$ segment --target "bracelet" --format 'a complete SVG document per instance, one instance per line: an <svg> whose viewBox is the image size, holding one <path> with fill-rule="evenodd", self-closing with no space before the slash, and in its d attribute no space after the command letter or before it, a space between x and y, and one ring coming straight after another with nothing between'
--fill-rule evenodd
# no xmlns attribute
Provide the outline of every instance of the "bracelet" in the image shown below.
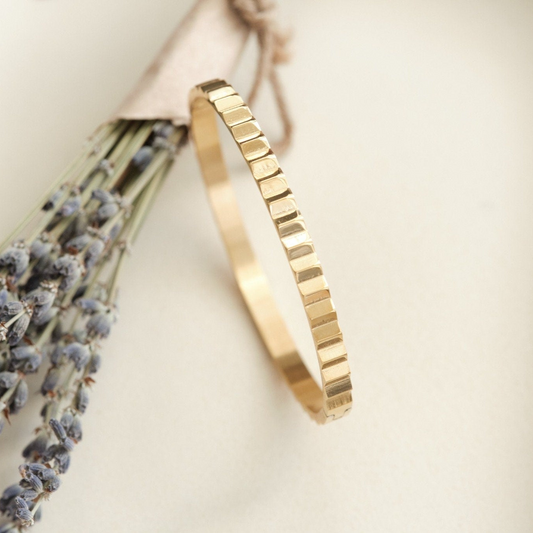
<svg viewBox="0 0 533 533"><path fill-rule="evenodd" d="M237 282L255 324L269 353L289 384L296 397L313 419L321 424L343 417L350 411L352 402L350 371L342 333L339 327L336 310L330 295L330 291L303 219L275 155L250 110L233 88L223 80L215 80L197 86L190 92L191 132L212 208L227 249ZM221 117L240 149L262 194L285 250L300 293L316 347L323 387L318 386L302 360L271 293L267 279L254 253L246 233L223 158L216 121L217 114Z"/></svg>

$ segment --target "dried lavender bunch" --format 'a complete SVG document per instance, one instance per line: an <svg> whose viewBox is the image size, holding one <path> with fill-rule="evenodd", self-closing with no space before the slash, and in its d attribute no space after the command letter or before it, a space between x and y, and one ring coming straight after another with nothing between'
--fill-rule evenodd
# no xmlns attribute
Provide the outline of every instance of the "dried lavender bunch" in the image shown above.
<svg viewBox="0 0 533 533"><path fill-rule="evenodd" d="M122 265L167 172L185 132L166 122L142 121L118 121L99 130L88 143L83 153L65 172L39 205L31 212L0 248L0 430L26 403L28 396L27 378L47 360L48 368L40 388L44 401L41 413L42 425L36 429L34 439L22 450L25 463L19 466L21 481L5 490L0 499L0 511L10 520L0 528L0 533L18 532L40 519L42 503L61 486L61 476L69 469L71 452L82 439L82 417L88 406L90 389L101 364L101 343L109 334L118 317L117 282Z"/></svg>

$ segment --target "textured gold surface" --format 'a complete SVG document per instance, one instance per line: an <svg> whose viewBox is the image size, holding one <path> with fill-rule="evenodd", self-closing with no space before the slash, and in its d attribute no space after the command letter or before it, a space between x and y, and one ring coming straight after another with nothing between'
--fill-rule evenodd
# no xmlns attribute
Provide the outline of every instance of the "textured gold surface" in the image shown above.
<svg viewBox="0 0 533 533"><path fill-rule="evenodd" d="M350 372L345 346L327 281L295 199L279 164L257 122L234 89L223 80L214 80L198 86L191 91L190 98L192 120L191 129L211 204L227 248L239 287L261 336L270 354L307 412L320 424L340 418L349 412L352 404ZM314 381L302 360L273 299L267 280L256 258L246 234L232 187L223 161L216 123L216 112L220 115L240 149L258 185L285 250L306 311L316 349L321 372L322 390Z"/></svg>

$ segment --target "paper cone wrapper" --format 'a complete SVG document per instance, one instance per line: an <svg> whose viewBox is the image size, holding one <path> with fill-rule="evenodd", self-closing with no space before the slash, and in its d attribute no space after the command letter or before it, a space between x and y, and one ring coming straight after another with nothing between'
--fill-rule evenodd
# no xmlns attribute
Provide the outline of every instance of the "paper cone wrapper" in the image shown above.
<svg viewBox="0 0 533 533"><path fill-rule="evenodd" d="M188 98L189 91L193 86L215 78L229 78L237 63L249 34L249 29L231 8L227 0L199 0L170 37L156 58L144 74L137 85L110 120L123 119L138 120L163 119L170 120L176 125L187 125L190 121Z"/></svg>

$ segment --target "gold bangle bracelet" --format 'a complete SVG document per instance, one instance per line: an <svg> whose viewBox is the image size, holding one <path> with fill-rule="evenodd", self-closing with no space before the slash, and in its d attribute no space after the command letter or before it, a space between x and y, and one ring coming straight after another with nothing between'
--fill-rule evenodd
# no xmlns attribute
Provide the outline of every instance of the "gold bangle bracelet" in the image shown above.
<svg viewBox="0 0 533 533"><path fill-rule="evenodd" d="M350 372L342 333L338 324L336 311L314 247L292 193L273 153L257 122L242 99L230 85L221 80L214 80L195 87L190 94L192 136L214 214L225 243L238 285L257 328L270 354L304 408L320 424L340 418L348 413L352 404ZM307 314L319 360L323 389L317 385L301 358L271 293L267 280L248 239L223 159L216 121L216 113L221 117L240 149L262 194L289 260Z"/></svg>

